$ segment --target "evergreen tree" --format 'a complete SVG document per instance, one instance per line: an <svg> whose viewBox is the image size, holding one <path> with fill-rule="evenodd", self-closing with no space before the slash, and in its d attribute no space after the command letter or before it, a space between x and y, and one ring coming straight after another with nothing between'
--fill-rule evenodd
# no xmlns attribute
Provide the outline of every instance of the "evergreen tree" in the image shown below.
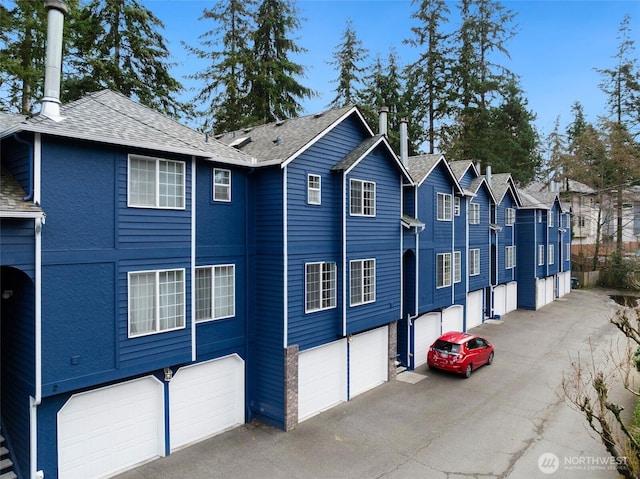
<svg viewBox="0 0 640 479"><path fill-rule="evenodd" d="M442 26L448 22L449 9L445 0L412 0L412 4L420 3L418 10L410 16L419 21L419 25L412 27L413 37L404 42L421 50L419 58L412 64L408 66L406 75L409 82L415 85L412 89L416 98L416 107L415 118L420 122L426 122L426 136L420 134L419 142L425 140L428 144L428 153L434 153L437 136L436 123L442 121L450 115L451 111L449 99L449 75L452 62L451 55L452 51L451 36L442 32Z"/></svg>
<svg viewBox="0 0 640 479"><path fill-rule="evenodd" d="M250 108L248 94L250 69L252 65L251 37L254 27L254 17L256 4L255 0L220 0L210 9L205 9L200 20L214 21L215 27L200 36L200 47L186 46L187 50L199 58L211 62L204 70L189 76L203 85L195 97L194 103L206 106L199 113L204 119L203 129L209 130L213 127L214 134L236 130L249 125L249 112Z"/></svg>
<svg viewBox="0 0 640 479"><path fill-rule="evenodd" d="M165 26L150 10L144 7L136 0L92 0L85 6L81 16L82 36L77 38L76 55L80 60L75 68L76 76L69 83L68 100L77 98L88 92L108 88L138 100L145 105L170 116L177 117L185 111L186 106L175 99L183 89L182 85L170 75L169 70L172 66L168 49L160 32Z"/></svg>
<svg viewBox="0 0 640 479"><path fill-rule="evenodd" d="M333 54L334 61L326 63L335 67L338 72L338 78L333 81L339 85L335 88L336 95L329 105L332 109L355 103L360 81L366 69L359 64L367 57L368 50L362 47L362 42L358 39L351 20L347 19L347 24L342 37L342 43L337 46Z"/></svg>
<svg viewBox="0 0 640 479"><path fill-rule="evenodd" d="M250 119L257 124L270 122L297 116L304 110L300 101L313 96L313 91L300 83L296 78L303 76L305 70L303 66L293 62L290 55L306 51L297 45L289 35L300 27L295 4L290 0L263 0L258 9L256 19L257 27L253 35L253 48L254 62L251 69L250 79L249 104L251 108Z"/></svg>

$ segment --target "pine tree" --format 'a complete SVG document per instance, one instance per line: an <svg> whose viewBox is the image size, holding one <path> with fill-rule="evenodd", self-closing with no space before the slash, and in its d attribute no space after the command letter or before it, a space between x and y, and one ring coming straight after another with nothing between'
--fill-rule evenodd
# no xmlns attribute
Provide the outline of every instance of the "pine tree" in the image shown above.
<svg viewBox="0 0 640 479"><path fill-rule="evenodd" d="M362 42L358 39L352 23L351 19L347 19L347 24L342 37L342 43L337 46L333 54L334 61L326 63L335 67L338 72L338 78L333 81L339 85L335 88L336 95L329 105L332 109L355 103L360 81L366 69L359 64L367 57L368 50L362 47Z"/></svg>
<svg viewBox="0 0 640 479"><path fill-rule="evenodd" d="M263 0L258 9L256 16L257 27L253 35L253 48L254 62L251 69L249 98L251 120L257 124L270 122L297 116L304 110L300 101L313 96L314 92L300 83L296 78L304 75L305 69L302 65L293 62L290 55L306 51L294 42L290 35L300 27L295 4L290 0Z"/></svg>
<svg viewBox="0 0 640 479"><path fill-rule="evenodd" d="M173 65L164 39L160 32L165 26L150 10L144 7L136 0L92 0L85 6L81 16L82 36L77 39L76 47L76 57L81 60L75 65L76 76L69 84L68 100L79 97L88 92L108 88L122 93L137 100L153 109L173 117L179 117L187 107L176 99L183 90L182 85L168 72Z"/></svg>
<svg viewBox="0 0 640 479"><path fill-rule="evenodd" d="M404 42L422 50L418 59L412 64L407 67L407 77L409 82L415 85L412 89L417 100L417 110L415 116L419 123L425 120L427 133L425 139L428 144L428 153L434 153L437 136L436 129L436 123L448 117L451 112L448 99L449 73L452 61L451 54L452 50L451 35L442 32L442 26L448 22L449 9L445 0L422 0L417 11L410 16L421 23L411 28L414 37ZM420 2L413 0L412 5Z"/></svg>
<svg viewBox="0 0 640 479"><path fill-rule="evenodd" d="M250 69L252 65L251 37L254 27L254 19L256 4L255 0L220 0L210 9L205 9L200 20L213 21L214 27L199 37L200 47L186 46L187 50L199 58L210 62L205 70L188 76L203 85L192 102L205 106L199 113L204 119L203 129L208 130L212 128L215 133L235 130L250 125L249 115L250 107L248 98Z"/></svg>

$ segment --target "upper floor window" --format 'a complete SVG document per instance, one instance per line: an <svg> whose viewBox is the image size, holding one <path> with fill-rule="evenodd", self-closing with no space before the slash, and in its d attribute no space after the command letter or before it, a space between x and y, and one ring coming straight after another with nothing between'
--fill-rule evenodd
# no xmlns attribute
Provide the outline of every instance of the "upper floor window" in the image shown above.
<svg viewBox="0 0 640 479"><path fill-rule="evenodd" d="M537 212L538 223L542 223L542 212L543 211L539 210Z"/></svg>
<svg viewBox="0 0 640 479"><path fill-rule="evenodd" d="M455 284L461 281L461 252L459 251L455 251L454 254L453 276L453 280Z"/></svg>
<svg viewBox="0 0 640 479"><path fill-rule="evenodd" d="M214 168L213 195L214 201L218 201L231 202L231 171L227 169L222 169Z"/></svg>
<svg viewBox="0 0 640 479"><path fill-rule="evenodd" d="M456 197L458 196L454 197L454 216L459 216L460 214L460 197Z"/></svg>
<svg viewBox="0 0 640 479"><path fill-rule="evenodd" d="M539 266L543 266L545 264L544 261L544 245L538 245L538 264Z"/></svg>
<svg viewBox="0 0 640 479"><path fill-rule="evenodd" d="M578 226L582 228L586 227L586 220L585 216L581 215L579 215L578 218Z"/></svg>
<svg viewBox="0 0 640 479"><path fill-rule="evenodd" d="M368 303L375 302L376 294L376 264L375 259L369 259L365 260L356 260L350 262L350 306Z"/></svg>
<svg viewBox="0 0 640 479"><path fill-rule="evenodd" d="M569 242L570 243L566 243L566 248L565 261L570 261L571 259L571 243Z"/></svg>
<svg viewBox="0 0 640 479"><path fill-rule="evenodd" d="M548 227L550 228L554 226L555 218L554 211L552 210L551 209L548 213Z"/></svg>
<svg viewBox="0 0 640 479"><path fill-rule="evenodd" d="M550 244L548 247L548 264L550 265L554 264L555 260L555 249L553 244Z"/></svg>
<svg viewBox="0 0 640 479"><path fill-rule="evenodd" d="M128 273L128 331L129 337L133 337L182 328L185 326L185 298L184 269L137 272Z"/></svg>
<svg viewBox="0 0 640 479"><path fill-rule="evenodd" d="M480 249L469 249L469 276L475 276L480 274Z"/></svg>
<svg viewBox="0 0 640 479"><path fill-rule="evenodd" d="M308 179L307 184L308 191L307 192L307 200L308 204L319 205L321 204L321 175L309 174L307 178Z"/></svg>
<svg viewBox="0 0 640 479"><path fill-rule="evenodd" d="M336 307L336 263L330 262L318 262L316 263L309 263L305 264L305 312L307 313Z"/></svg>
<svg viewBox="0 0 640 479"><path fill-rule="evenodd" d="M470 203L469 206L469 223L472 224L479 224L480 222L480 205L477 203Z"/></svg>
<svg viewBox="0 0 640 479"><path fill-rule="evenodd" d="M516 263L516 246L507 246L505 249L505 269L511 269L515 267Z"/></svg>
<svg viewBox="0 0 640 479"><path fill-rule="evenodd" d="M196 321L204 321L212 319L220 319L235 316L235 265L230 264L197 268L195 272L195 291Z"/></svg>
<svg viewBox="0 0 640 479"><path fill-rule="evenodd" d="M130 155L128 162L128 206L133 207L180 209L185 209L185 162L137 156Z"/></svg>
<svg viewBox="0 0 640 479"><path fill-rule="evenodd" d="M366 181L351 179L350 182L350 214L356 216L367 216L374 217L376 214L376 202L375 198L376 188L376 183Z"/></svg>
<svg viewBox="0 0 640 479"><path fill-rule="evenodd" d="M451 253L437 254L436 275L436 284L437 288L451 286L451 279L452 273L451 266Z"/></svg>
<svg viewBox="0 0 640 479"><path fill-rule="evenodd" d="M507 208L505 214L505 223L507 226L515 224L516 212L517 211L513 208Z"/></svg>
<svg viewBox="0 0 640 479"><path fill-rule="evenodd" d="M452 195L443 193L437 193L437 220L442 221L452 221Z"/></svg>

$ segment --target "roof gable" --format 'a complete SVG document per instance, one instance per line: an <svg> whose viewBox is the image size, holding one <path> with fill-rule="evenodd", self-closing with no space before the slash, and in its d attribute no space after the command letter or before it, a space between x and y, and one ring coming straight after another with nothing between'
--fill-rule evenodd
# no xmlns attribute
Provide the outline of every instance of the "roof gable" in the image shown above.
<svg viewBox="0 0 640 479"><path fill-rule="evenodd" d="M423 154L425 155L410 156L407 161L407 168L414 183L419 187L435 169L438 165L442 165L448 173L458 193L463 193L462 187L460 185L449 164L443 154Z"/></svg>
<svg viewBox="0 0 640 479"><path fill-rule="evenodd" d="M331 169L334 171L344 171L347 173L352 170L355 166L371 152L378 148L384 148L393 159L394 163L401 171L404 176L411 182L411 176L405 167L393 151L384 135L376 135L367 139L366 139L351 151Z"/></svg>

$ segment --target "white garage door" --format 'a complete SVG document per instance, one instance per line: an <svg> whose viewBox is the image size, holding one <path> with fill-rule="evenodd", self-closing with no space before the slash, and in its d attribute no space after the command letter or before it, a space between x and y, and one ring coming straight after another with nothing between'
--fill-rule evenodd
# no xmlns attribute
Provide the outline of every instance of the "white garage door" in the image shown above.
<svg viewBox="0 0 640 479"><path fill-rule="evenodd" d="M331 343L299 353L298 372L298 421L302 421L347 399L347 350L346 339Z"/></svg>
<svg viewBox="0 0 640 479"><path fill-rule="evenodd" d="M570 280L570 272L562 272L558 274L558 297L562 297L570 292L571 287Z"/></svg>
<svg viewBox="0 0 640 479"><path fill-rule="evenodd" d="M517 310L517 282L510 282L505 286L507 287L506 300L506 313Z"/></svg>
<svg viewBox="0 0 640 479"><path fill-rule="evenodd" d="M426 363L427 361L427 350L431 345L441 334L441 320L440 313L428 313L414 320L414 368Z"/></svg>
<svg viewBox="0 0 640 479"><path fill-rule="evenodd" d="M493 314L503 316L506 312L506 300L507 290L506 285L499 285L494 288L493 293Z"/></svg>
<svg viewBox="0 0 640 479"><path fill-rule="evenodd" d="M445 310L442 314L442 329L443 333L450 331L463 331L464 312L464 308L460 305L453 305Z"/></svg>
<svg viewBox="0 0 640 479"><path fill-rule="evenodd" d="M388 377L388 326L352 336L352 341L349 345L349 399L371 389L387 381Z"/></svg>
<svg viewBox="0 0 640 479"><path fill-rule="evenodd" d="M181 368L177 371L169 385L170 425L170 442L172 451L184 446L244 423L244 362L237 354L226 357Z"/></svg>
<svg viewBox="0 0 640 479"><path fill-rule="evenodd" d="M556 278L555 276L551 276L546 278L545 287L546 285L546 292L545 297L546 301L545 304L549 304L555 300L555 288Z"/></svg>
<svg viewBox="0 0 640 479"><path fill-rule="evenodd" d="M163 384L157 379L151 376L75 395L70 398L57 414L58 434L58 479L85 479L103 477L125 470L141 462L164 455L164 403Z"/></svg>
<svg viewBox="0 0 640 479"><path fill-rule="evenodd" d="M540 308L546 304L546 282L544 278L536 280L536 309Z"/></svg>
<svg viewBox="0 0 640 479"><path fill-rule="evenodd" d="M484 315L483 308L483 302L484 290L479 290L468 293L466 304L466 310L467 330L482 324Z"/></svg>

